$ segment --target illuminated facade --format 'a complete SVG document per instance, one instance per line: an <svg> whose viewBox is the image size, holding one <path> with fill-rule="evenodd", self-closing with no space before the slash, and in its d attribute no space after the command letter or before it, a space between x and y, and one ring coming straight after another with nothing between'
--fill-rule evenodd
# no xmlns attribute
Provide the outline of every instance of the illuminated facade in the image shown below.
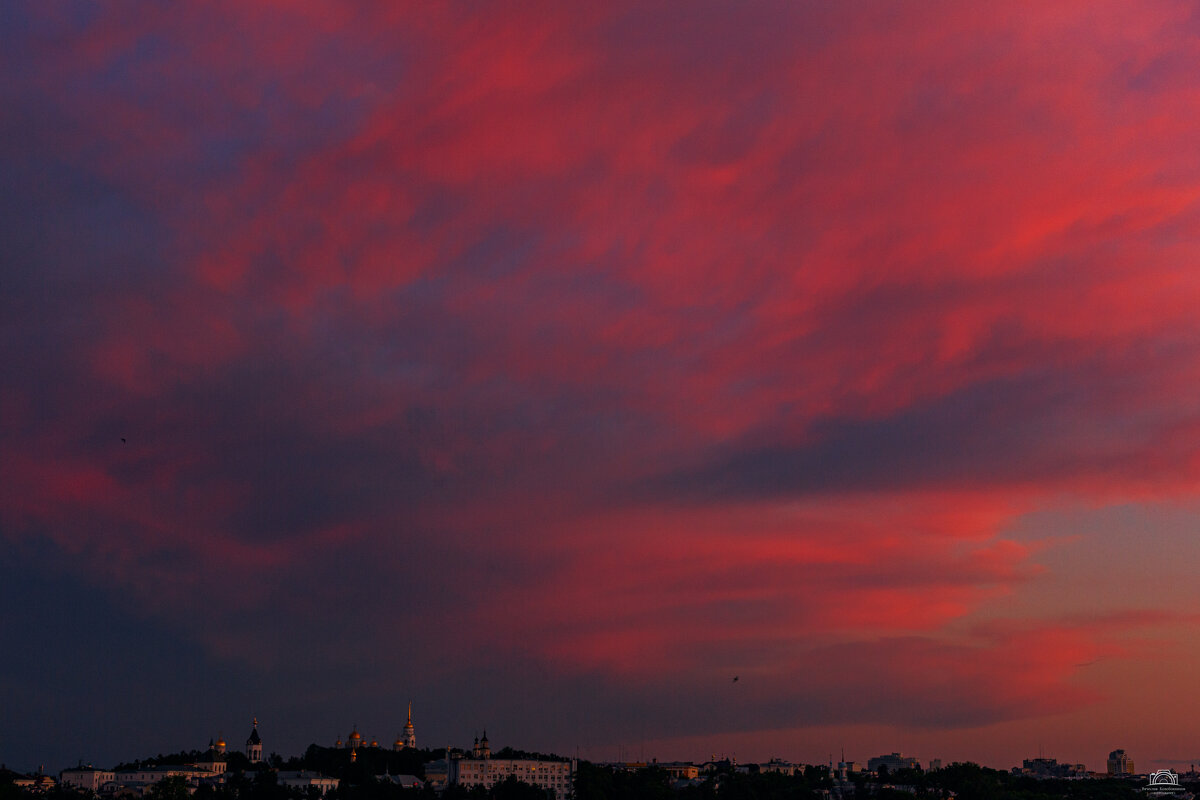
<svg viewBox="0 0 1200 800"><path fill-rule="evenodd" d="M700 770L698 766L689 762L656 762L655 766L668 774L671 778L679 780L690 780L698 778Z"/></svg>
<svg viewBox="0 0 1200 800"><path fill-rule="evenodd" d="M489 789L511 777L553 792L555 800L566 800L573 795L573 780L576 769L576 761L531 759L494 759L487 756L451 759L448 766L448 782L470 789L479 786ZM486 734L480 744L486 744ZM475 751L484 752L478 746Z"/></svg>
<svg viewBox="0 0 1200 800"><path fill-rule="evenodd" d="M1107 770L1108 774L1116 776L1135 774L1135 766L1134 762L1126 753L1123 749L1117 749L1109 753L1107 761Z"/></svg>
<svg viewBox="0 0 1200 800"><path fill-rule="evenodd" d="M115 773L111 770L99 770L88 767L64 770L60 775L60 780L63 785L87 791L98 792L101 787L114 781Z"/></svg>
<svg viewBox="0 0 1200 800"><path fill-rule="evenodd" d="M412 748L416 748L415 730L412 721L412 703L410 699L408 706L408 711L406 724L404 728L404 743L406 747Z"/></svg>
<svg viewBox="0 0 1200 800"><path fill-rule="evenodd" d="M409 700L408 709L407 720L403 730L403 734L397 738L393 744L393 750L398 751L407 748L416 748L415 730L412 721L412 704Z"/></svg>

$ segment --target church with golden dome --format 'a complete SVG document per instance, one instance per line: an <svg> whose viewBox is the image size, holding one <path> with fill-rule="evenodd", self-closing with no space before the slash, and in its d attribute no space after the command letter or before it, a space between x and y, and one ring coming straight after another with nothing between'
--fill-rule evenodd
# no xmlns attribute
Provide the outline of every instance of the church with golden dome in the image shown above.
<svg viewBox="0 0 1200 800"><path fill-rule="evenodd" d="M380 746L378 740L374 738L367 745L363 736L359 733L355 724L346 742L339 736L334 744L335 749L350 749L352 761L356 760L356 751L365 747L376 748ZM397 736L392 746L392 750L397 752L408 748L416 748L415 730L412 719L412 701L408 702L407 719L402 733Z"/></svg>
<svg viewBox="0 0 1200 800"><path fill-rule="evenodd" d="M200 763L206 766L213 773L220 774L226 772L226 763L227 743L222 734L214 741L210 739L208 747ZM245 755L251 764L262 763L263 744L258 728L257 717L253 717L251 734L247 737Z"/></svg>

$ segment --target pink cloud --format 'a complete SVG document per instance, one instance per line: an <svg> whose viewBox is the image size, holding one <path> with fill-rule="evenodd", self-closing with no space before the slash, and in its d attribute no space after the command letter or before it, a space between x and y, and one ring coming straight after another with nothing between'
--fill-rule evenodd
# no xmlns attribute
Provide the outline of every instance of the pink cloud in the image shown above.
<svg viewBox="0 0 1200 800"><path fill-rule="evenodd" d="M447 618L468 621L448 653L521 651L557 675L601 674L644 687L666 672L736 667L774 686L810 669L833 691L870 694L875 673L841 660L884 651L893 680L922 698L947 685L982 718L1003 718L1025 705L1068 711L1099 696L1072 683L1077 663L1125 652L1094 627L993 633L982 645L959 628L1038 575L1036 546L1006 538L1013 519L1070 495L1098 505L1196 494L1195 252L1197 92L1183 76L1195 50L1185 6L1025 9L1019 16L964 7L734 10L576 9L264 8L230 4L185 16L103 10L87 25L43 19L62 34L29 45L38 65L18 95L29 118L61 121L36 156L70 166L162 237L129 264L101 218L88 235L113 249L114 279L65 280L48 317L86 320L86 336L39 321L10 337L71 379L60 391L14 377L5 437L19 454L3 467L5 529L37 531L74 558L104 552L102 579L162 596L153 613L179 619L202 603L225 619L272 595L333 628L354 587L336 563L350 549L377 580L432 552L462 567L412 578ZM256 634L248 624L205 640L234 655ZM364 652L398 623L379 611L365 615ZM75 248L81 278L92 275L91 247ZM59 418L38 419L42 390Z"/></svg>

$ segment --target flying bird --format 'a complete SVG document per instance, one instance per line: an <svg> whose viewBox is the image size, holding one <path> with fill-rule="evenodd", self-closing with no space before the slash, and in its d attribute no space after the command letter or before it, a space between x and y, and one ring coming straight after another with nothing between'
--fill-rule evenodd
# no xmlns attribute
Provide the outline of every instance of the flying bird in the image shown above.
<svg viewBox="0 0 1200 800"><path fill-rule="evenodd" d="M733 683L735 683L739 681L739 676L734 676L732 680Z"/></svg>
<svg viewBox="0 0 1200 800"><path fill-rule="evenodd" d="M121 437L121 439L122 443L126 443L126 441L127 441L125 437Z"/></svg>

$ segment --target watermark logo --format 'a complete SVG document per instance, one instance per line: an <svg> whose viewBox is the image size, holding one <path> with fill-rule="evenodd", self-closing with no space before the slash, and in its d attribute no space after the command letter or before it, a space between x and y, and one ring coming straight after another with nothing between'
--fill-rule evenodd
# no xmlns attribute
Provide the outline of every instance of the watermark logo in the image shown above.
<svg viewBox="0 0 1200 800"><path fill-rule="evenodd" d="M1149 784L1141 788L1143 792L1153 796L1178 796L1186 790L1179 783L1179 776L1171 770L1164 769L1153 772L1149 776Z"/></svg>

